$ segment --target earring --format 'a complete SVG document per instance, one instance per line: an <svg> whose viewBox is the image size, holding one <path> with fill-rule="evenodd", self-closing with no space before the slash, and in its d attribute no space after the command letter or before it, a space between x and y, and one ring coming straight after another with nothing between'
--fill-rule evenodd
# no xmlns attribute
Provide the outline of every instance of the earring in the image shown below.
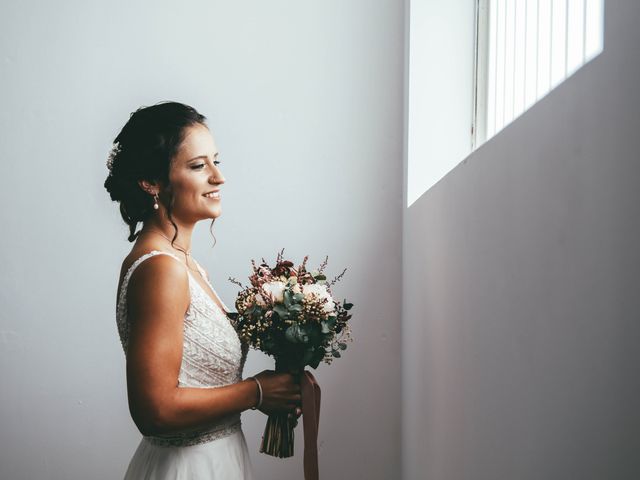
<svg viewBox="0 0 640 480"><path fill-rule="evenodd" d="M158 195L156 194L154 194L154 202L153 206L154 210L158 210L159 208L158 199Z"/></svg>

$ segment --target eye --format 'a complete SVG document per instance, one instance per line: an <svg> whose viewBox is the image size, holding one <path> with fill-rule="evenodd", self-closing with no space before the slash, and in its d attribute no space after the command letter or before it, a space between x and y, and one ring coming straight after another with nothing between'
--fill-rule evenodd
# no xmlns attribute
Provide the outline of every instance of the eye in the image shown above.
<svg viewBox="0 0 640 480"><path fill-rule="evenodd" d="M213 163L215 164L213 165L217 165L221 164L221 161L215 160Z"/></svg>
<svg viewBox="0 0 640 480"><path fill-rule="evenodd" d="M193 165L192 164L191 169L196 170L202 169L205 165L204 163L201 164Z"/></svg>

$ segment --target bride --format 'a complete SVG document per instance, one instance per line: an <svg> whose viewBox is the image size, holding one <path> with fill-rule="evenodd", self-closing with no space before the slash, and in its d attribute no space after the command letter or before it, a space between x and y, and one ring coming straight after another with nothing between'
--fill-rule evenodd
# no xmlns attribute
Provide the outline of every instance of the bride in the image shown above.
<svg viewBox="0 0 640 480"><path fill-rule="evenodd" d="M203 116L191 107L179 103L165 102L135 111L116 138L108 162L109 174L104 185L113 200L119 202L120 213L130 229L129 241L134 243L130 253L123 261L118 288L116 316L119 335L125 353L128 399L131 416L143 437L128 466L125 479L252 479L253 475L245 438L241 429L240 415L245 409L256 408L267 414L286 411L295 419L301 414L299 379L290 374L267 370L242 380L242 373L248 347L241 343L227 314L229 310L216 293L206 272L191 256L191 242L194 225L201 220L215 219L221 215L221 186L226 182L219 168L218 150ZM143 227L136 231L139 222Z"/></svg>

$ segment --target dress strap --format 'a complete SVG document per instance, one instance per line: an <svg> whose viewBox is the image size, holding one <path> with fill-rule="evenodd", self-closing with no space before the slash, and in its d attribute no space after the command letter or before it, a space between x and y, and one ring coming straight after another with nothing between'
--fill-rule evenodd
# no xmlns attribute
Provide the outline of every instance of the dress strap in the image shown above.
<svg viewBox="0 0 640 480"><path fill-rule="evenodd" d="M200 274L207 283L209 283L209 278L206 272L194 258L192 258Z"/></svg>

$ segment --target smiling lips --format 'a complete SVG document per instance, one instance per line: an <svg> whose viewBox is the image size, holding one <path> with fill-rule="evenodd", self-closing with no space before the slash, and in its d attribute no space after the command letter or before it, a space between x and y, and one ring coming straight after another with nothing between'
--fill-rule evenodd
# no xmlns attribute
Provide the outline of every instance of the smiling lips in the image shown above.
<svg viewBox="0 0 640 480"><path fill-rule="evenodd" d="M220 198L220 194L219 190L217 190L204 194L203 196L207 198L211 198L218 199Z"/></svg>

